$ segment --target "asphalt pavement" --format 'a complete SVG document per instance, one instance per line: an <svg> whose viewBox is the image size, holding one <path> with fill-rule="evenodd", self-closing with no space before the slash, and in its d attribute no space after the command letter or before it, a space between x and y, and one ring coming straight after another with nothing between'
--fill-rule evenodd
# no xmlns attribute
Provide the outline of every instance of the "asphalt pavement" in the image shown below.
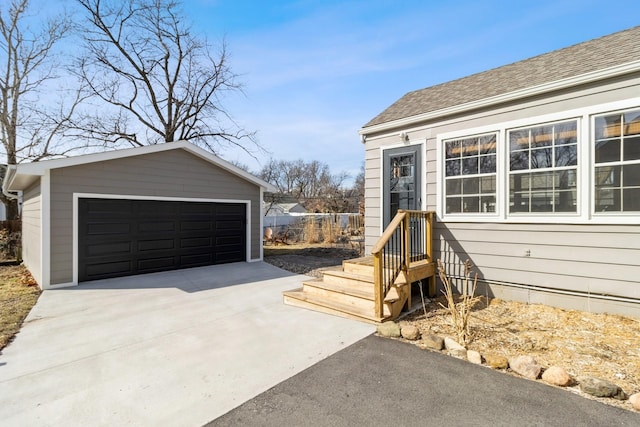
<svg viewBox="0 0 640 427"><path fill-rule="evenodd" d="M435 352L426 351L407 343L371 335L346 348L270 389L211 422L206 426L369 426L564 426L640 426L640 414L601 403L543 383L519 378Z"/></svg>

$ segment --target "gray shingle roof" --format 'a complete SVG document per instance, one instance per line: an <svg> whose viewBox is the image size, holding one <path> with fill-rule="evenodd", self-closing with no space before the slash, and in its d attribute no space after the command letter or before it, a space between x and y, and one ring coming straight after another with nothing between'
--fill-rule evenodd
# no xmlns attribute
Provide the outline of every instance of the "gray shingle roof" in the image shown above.
<svg viewBox="0 0 640 427"><path fill-rule="evenodd" d="M600 70L634 61L640 60L640 25L626 30L493 69L427 88L408 93L366 124L364 128L409 117L432 112L445 108L480 100Z"/></svg>

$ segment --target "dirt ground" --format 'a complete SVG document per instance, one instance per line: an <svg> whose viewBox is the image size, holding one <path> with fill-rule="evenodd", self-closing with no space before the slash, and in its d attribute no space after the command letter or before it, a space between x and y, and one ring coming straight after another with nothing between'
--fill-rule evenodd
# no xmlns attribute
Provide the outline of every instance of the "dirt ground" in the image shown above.
<svg viewBox="0 0 640 427"><path fill-rule="evenodd" d="M37 300L40 294L40 290L30 274L24 266L8 265L2 265L0 268L0 350L5 347L19 330L23 321Z"/></svg>
<svg viewBox="0 0 640 427"><path fill-rule="evenodd" d="M601 378L619 385L628 395L640 392L640 319L621 316L560 309L537 304L526 304L495 299L481 299L472 312L470 323L472 338L468 347L481 353L491 353L511 357L521 355L532 355L543 367L562 366L575 380L585 375ZM342 260L358 257L357 251L339 247L294 245L265 248L265 261L292 272L320 277L322 267L340 265ZM399 320L400 325L409 323L418 327L423 335L434 334L456 338L446 311L438 304L445 302L444 297L438 297L426 305L427 310L426 317L418 296L414 300L414 310ZM629 402L606 398L597 398L583 394L577 384L566 389L571 392L615 406L633 411ZM408 342L421 347L421 340Z"/></svg>

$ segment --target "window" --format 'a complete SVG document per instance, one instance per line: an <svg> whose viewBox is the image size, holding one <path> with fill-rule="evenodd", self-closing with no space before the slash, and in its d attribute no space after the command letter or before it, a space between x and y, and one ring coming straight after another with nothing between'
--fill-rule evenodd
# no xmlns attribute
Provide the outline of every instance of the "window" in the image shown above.
<svg viewBox="0 0 640 427"><path fill-rule="evenodd" d="M537 212L554 213L577 213L577 167L578 163L577 136L577 122L575 120L508 131L509 155L510 162L509 171L509 213L533 213Z"/></svg>
<svg viewBox="0 0 640 427"><path fill-rule="evenodd" d="M447 214L464 213L496 213L496 133L481 136L445 141L445 208Z"/></svg>
<svg viewBox="0 0 640 427"><path fill-rule="evenodd" d="M640 211L640 110L626 112L596 117L594 126L595 146L594 156L595 166L594 176L595 194L595 212L623 212Z"/></svg>

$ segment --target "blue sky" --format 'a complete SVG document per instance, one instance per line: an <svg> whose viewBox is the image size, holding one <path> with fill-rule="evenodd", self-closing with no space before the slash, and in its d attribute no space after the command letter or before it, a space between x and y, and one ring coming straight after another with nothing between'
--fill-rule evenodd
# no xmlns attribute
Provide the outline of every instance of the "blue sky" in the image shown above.
<svg viewBox="0 0 640 427"><path fill-rule="evenodd" d="M345 171L355 177L365 156L357 132L359 128L407 92L469 75L635 26L640 24L640 1L618 1L431 1L374 0L362 1L281 1L191 0L184 6L188 16L194 19L195 29L207 34L214 42L224 36L231 54L231 65L244 83L244 96L235 96L226 100L226 105L237 121L248 129L257 131L259 142L271 153L259 155L264 163L268 158L318 160L329 164L333 172ZM240 151L227 150L221 155L230 160L239 160L256 171L261 165Z"/></svg>
<svg viewBox="0 0 640 427"><path fill-rule="evenodd" d="M364 157L364 148L357 133L359 128L407 92L466 76L635 26L640 24L640 4L637 0L601 1L590 0L484 1L442 1L416 0L318 1L183 0L184 11L196 32L205 35L213 44L225 37L233 70L244 85L244 93L228 96L224 104L237 122L248 130L256 131L259 142L269 153L257 153L258 162L240 150L228 149L219 154L226 159L244 163L256 172L269 158L317 160L327 163L333 172L347 171L353 177L358 173Z"/></svg>

